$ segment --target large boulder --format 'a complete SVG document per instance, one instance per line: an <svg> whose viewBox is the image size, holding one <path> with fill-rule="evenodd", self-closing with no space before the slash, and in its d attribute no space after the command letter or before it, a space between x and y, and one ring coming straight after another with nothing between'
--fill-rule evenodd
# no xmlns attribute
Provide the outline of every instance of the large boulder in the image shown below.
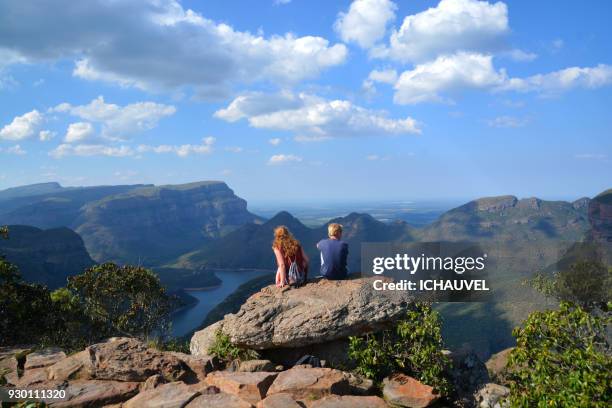
<svg viewBox="0 0 612 408"><path fill-rule="evenodd" d="M380 330L387 327L404 315L412 298L405 292L375 291L373 287L374 280L383 278L362 278L342 281L316 280L296 289L282 290L271 285L250 297L236 314L229 314L220 322L195 333L191 342L191 353L197 355L205 355L216 330L221 329L238 346L259 350L301 347L329 342L347 337Z"/></svg>

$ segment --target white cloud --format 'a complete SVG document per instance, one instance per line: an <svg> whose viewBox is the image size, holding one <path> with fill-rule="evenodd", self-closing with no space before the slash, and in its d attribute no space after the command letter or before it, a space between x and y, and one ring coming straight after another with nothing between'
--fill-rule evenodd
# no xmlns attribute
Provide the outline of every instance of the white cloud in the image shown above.
<svg viewBox="0 0 612 408"><path fill-rule="evenodd" d="M519 49L513 49L508 51L503 52L500 54L502 57L506 57L514 61L519 62L529 62L535 60L538 56L537 54L529 52Z"/></svg>
<svg viewBox="0 0 612 408"><path fill-rule="evenodd" d="M371 52L374 57L390 58L403 62L421 62L443 54L449 54L461 51L487 52L499 49L502 45L504 36L509 32L507 7L503 2L492 3L475 0L442 0L437 6L416 14L407 16L399 29L391 32L389 47L378 47Z"/></svg>
<svg viewBox="0 0 612 408"><path fill-rule="evenodd" d="M339 13L338 17L334 25L335 30L343 41L348 42L354 42L363 48L368 48L384 37L388 23L395 19L395 13L397 6L391 0L354 0L351 4L348 11Z"/></svg>
<svg viewBox="0 0 612 408"><path fill-rule="evenodd" d="M282 140L279 138L272 138L268 140L269 143L274 146L278 146L281 142Z"/></svg>
<svg viewBox="0 0 612 408"><path fill-rule="evenodd" d="M380 156L378 155L370 155L366 156L366 159L370 161L376 161L380 159Z"/></svg>
<svg viewBox="0 0 612 408"><path fill-rule="evenodd" d="M271 156L268 162L269 165L277 165L284 164L292 162L300 162L303 160L302 158L292 154L277 154L279 155L275 155Z"/></svg>
<svg viewBox="0 0 612 408"><path fill-rule="evenodd" d="M135 152L128 146L118 146L116 147L98 144L61 144L48 153L49 155L57 159L67 156L100 156L123 157L132 156Z"/></svg>
<svg viewBox="0 0 612 408"><path fill-rule="evenodd" d="M41 125L42 125L44 118L42 114L36 110L33 110L20 116L15 117L11 123L4 126L0 131L0 139L17 141L27 139L35 135Z"/></svg>
<svg viewBox="0 0 612 408"><path fill-rule="evenodd" d="M498 88L499 90L525 92L536 92L548 95L555 94L575 88L580 88L593 89L612 84L612 66L603 64L600 64L594 67L571 67L545 74L534 75L526 78L512 78Z"/></svg>
<svg viewBox="0 0 612 408"><path fill-rule="evenodd" d="M397 81L398 75L396 70L392 69L388 69L384 70L374 70L370 72L367 79L363 83L363 88L368 94L372 94L376 92L375 82L376 83L394 84Z"/></svg>
<svg viewBox="0 0 612 408"><path fill-rule="evenodd" d="M174 145L161 145L155 146L143 145L139 145L137 149L139 153L151 152L159 154L165 154L170 153L175 154L180 157L186 157L192 154L208 154L212 152L215 141L215 137L207 137L202 140L202 144L196 145L192 144Z"/></svg>
<svg viewBox="0 0 612 408"><path fill-rule="evenodd" d="M27 152L21 148L22 147L18 144L4 149L0 147L0 152L3 152L8 154L21 155L25 155Z"/></svg>
<svg viewBox="0 0 612 408"><path fill-rule="evenodd" d="M182 6L177 0L133 1L122 2L99 0L88 1L87 7L75 7L73 0L58 0L53 2L42 2L34 8L19 2L0 2L0 16L7 16L0 25L0 53L10 53L12 62L35 62L71 59L77 62L73 74L86 80L100 80L147 90L176 92L186 88L203 97L218 97L225 94L236 84L263 81L290 83L318 76L320 72L344 62L348 53L344 44L331 44L325 38L314 36L298 37L292 34L267 36L238 31L226 24L216 22Z"/></svg>
<svg viewBox="0 0 612 408"><path fill-rule="evenodd" d="M243 148L238 146L229 146L224 148L226 149L225 150L229 152L236 153L241 153L243 150Z"/></svg>
<svg viewBox="0 0 612 408"><path fill-rule="evenodd" d="M528 119L524 118L520 118L509 116L500 116L493 119L487 121L488 126L492 127L501 128L517 128L525 126L528 122Z"/></svg>
<svg viewBox="0 0 612 408"><path fill-rule="evenodd" d="M572 67L549 73L535 75L525 78L509 78L504 69L496 70L493 64L493 57L489 55L462 52L449 56L441 56L433 61L417 65L411 70L404 71L399 77L394 87L395 91L394 101L399 104L413 104L429 101L440 102L451 101L444 93L453 93L468 89L476 89L496 91L536 92L545 95L554 95L575 88L582 88L593 89L612 84L612 66L601 64L595 67Z"/></svg>
<svg viewBox="0 0 612 408"><path fill-rule="evenodd" d="M384 113L363 108L345 100L327 100L314 95L285 93L274 95L269 95L262 93L250 93L238 97L226 108L215 112L215 117L232 122L245 118L249 121L250 126L257 128L293 132L303 140L335 137L370 136L397 134L420 133L416 120L409 117L402 119L390 119Z"/></svg>
<svg viewBox="0 0 612 408"><path fill-rule="evenodd" d="M55 137L57 133L53 131L47 130L41 130L39 133L39 140L43 142L49 141Z"/></svg>
<svg viewBox="0 0 612 408"><path fill-rule="evenodd" d="M391 84L395 83L397 79L398 75L396 70L392 69L385 70L375 70L371 71L368 77L369 80L376 82Z"/></svg>
<svg viewBox="0 0 612 408"><path fill-rule="evenodd" d="M77 122L75 123L71 123L68 127L66 134L64 138L64 142L68 143L81 142L93 136L94 132L94 128L92 124L88 122Z"/></svg>
<svg viewBox="0 0 612 408"><path fill-rule="evenodd" d="M440 92L455 91L467 88L483 89L501 85L506 81L506 75L504 71L496 71L492 62L492 56L462 52L451 56L442 56L430 62L418 65L413 69L402 73L395 85L394 101L399 104L414 104L426 101L444 101L445 99Z"/></svg>
<svg viewBox="0 0 612 408"><path fill-rule="evenodd" d="M152 129L156 127L161 119L172 115L177 111L174 106L155 103L153 102L140 102L121 106L110 103L106 103L103 97L99 96L86 105L77 106L73 106L67 103L63 103L56 106L52 111L67 113L85 120L102 124L102 136L108 139L115 140L121 140L126 136Z"/></svg>
<svg viewBox="0 0 612 408"><path fill-rule="evenodd" d="M285 5L291 3L291 0L274 0L274 4L277 5Z"/></svg>

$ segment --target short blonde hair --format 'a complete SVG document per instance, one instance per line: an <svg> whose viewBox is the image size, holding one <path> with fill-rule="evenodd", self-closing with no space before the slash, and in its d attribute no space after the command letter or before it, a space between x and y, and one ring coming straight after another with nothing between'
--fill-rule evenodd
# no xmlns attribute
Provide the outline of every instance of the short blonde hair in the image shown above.
<svg viewBox="0 0 612 408"><path fill-rule="evenodd" d="M338 238L342 233L342 225L337 223L332 223L328 225L328 236L330 237L334 237Z"/></svg>

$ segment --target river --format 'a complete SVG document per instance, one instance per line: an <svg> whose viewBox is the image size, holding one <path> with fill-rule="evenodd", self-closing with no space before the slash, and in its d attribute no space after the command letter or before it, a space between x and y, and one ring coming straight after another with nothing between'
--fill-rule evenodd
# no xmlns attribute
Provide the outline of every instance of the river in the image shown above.
<svg viewBox="0 0 612 408"><path fill-rule="evenodd" d="M213 308L236 290L239 286L248 281L255 278L266 274L270 274L270 283L274 283L274 277L273 272L269 271L255 270L215 270L215 274L221 279L222 283L220 286L205 290L191 291L187 292L192 296L198 299L198 303L185 309L179 311L172 316L172 332L173 336L182 336L187 334L200 326L206 316Z"/></svg>

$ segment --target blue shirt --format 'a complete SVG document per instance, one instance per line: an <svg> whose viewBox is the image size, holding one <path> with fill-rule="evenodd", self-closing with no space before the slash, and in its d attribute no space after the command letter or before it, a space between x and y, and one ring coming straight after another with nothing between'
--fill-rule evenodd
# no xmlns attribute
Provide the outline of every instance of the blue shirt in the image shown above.
<svg viewBox="0 0 612 408"><path fill-rule="evenodd" d="M346 278L347 274L347 267L348 245L346 242L340 240L330 239L324 239L317 244L317 248L321 251L321 275L329 279L337 280Z"/></svg>

